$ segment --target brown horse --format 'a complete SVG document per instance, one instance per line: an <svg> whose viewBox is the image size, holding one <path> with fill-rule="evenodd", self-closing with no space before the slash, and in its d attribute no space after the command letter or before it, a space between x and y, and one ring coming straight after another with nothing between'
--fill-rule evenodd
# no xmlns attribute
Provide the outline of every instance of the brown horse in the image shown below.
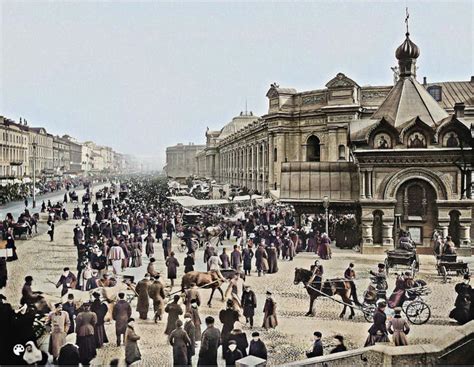
<svg viewBox="0 0 474 367"><path fill-rule="evenodd" d="M321 282L313 282L312 284L308 284L312 276L312 272L308 270L300 268L295 268L295 273L294 284L296 285L302 282L306 288L307 291L310 296L310 305L309 310L304 316L314 316L313 309L314 301L320 296L326 295L331 297L337 295L341 297L343 302L350 305L354 304L356 305L360 305L356 292L352 293L351 281L343 279L337 279L327 280L323 283ZM347 306L345 305L339 317L343 318L346 312ZM355 314L353 308L349 305L351 313L349 317L351 320Z"/></svg>
<svg viewBox="0 0 474 367"><path fill-rule="evenodd" d="M224 295L222 289L220 288L224 281L219 277L217 273L212 271L208 272L191 271L185 274L182 278L181 289L183 293L186 288L190 288L192 283L194 283L199 287L205 289L212 289L210 298L208 302L208 306L211 307L211 303L214 293L216 289L220 292L223 302L224 300Z"/></svg>

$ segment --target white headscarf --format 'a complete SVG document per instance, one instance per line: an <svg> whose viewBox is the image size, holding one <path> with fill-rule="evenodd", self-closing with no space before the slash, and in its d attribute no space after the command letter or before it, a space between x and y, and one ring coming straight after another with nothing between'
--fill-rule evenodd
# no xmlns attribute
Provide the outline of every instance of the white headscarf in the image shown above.
<svg viewBox="0 0 474 367"><path fill-rule="evenodd" d="M23 358L25 362L29 365L31 365L41 361L43 357L41 352L36 346L33 341L28 341L25 345L25 351L23 355ZM27 346L31 346L32 350L29 352Z"/></svg>

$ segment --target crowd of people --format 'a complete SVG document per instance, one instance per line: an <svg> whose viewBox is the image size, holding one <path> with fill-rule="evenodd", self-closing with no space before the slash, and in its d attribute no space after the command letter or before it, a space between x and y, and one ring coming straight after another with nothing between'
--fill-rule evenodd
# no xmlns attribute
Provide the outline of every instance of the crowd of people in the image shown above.
<svg viewBox="0 0 474 367"><path fill-rule="evenodd" d="M89 365L103 345L113 341L104 326L110 309L110 319L115 321L115 340L117 347L124 347L126 365L141 361L139 326L142 321L150 318L156 323L166 322L165 332L172 350L174 366L191 365L196 358L198 366L217 365L219 347L226 366L234 366L236 361L248 355L267 360L269 352L254 323L256 312L261 313L263 319L261 327L266 330L278 327L277 305L270 288L266 290L264 305L258 305L255 292L244 280L254 272L260 277L278 273L280 261L291 261L301 252L315 253L322 261L331 259L331 236L324 232L325 218L319 215L304 217L298 226L292 206L278 204L252 205L237 207L211 207L200 209L200 219L195 223L186 225L184 208L166 198L166 184L157 180L132 178L120 185L112 185L103 189L101 206L96 202L84 203L82 209L77 204L73 214L73 219L80 219L73 229L73 244L77 251L77 263L65 267L55 286L60 289L61 302L55 304L48 314L46 324L50 329L49 354L39 350L32 330L21 344L32 350L24 353L21 358L29 364L40 364L49 357L59 365ZM407 345L408 324L401 314L400 304L402 295L410 286L410 274L403 274L398 281L391 297L378 303L366 345L387 341L389 334L393 334L394 345ZM220 310L218 319L223 328L218 329L212 316L205 317L202 329L200 285L197 280L173 292L181 265L186 276L195 273L212 275L212 283L227 285L225 309ZM338 240L347 243L357 242L355 215L331 215L331 229ZM38 309L38 303L43 297L42 293L33 291L33 276L25 277L21 303L24 310ZM43 207L50 212L48 234L53 242L55 220L64 219L62 204L52 205L48 204ZM183 265L178 261L173 250L173 240L178 234L186 246L187 252ZM149 260L144 277L137 282L124 274L127 268L142 268L145 255ZM307 357L323 356L322 333L316 330L313 343ZM208 272L197 272L194 268L200 260L197 256L198 247L194 246L194 239L204 242L202 263ZM162 247L167 281L156 266L156 248L160 243ZM308 283L321 282L324 272L321 264L316 263L311 268L312 277ZM331 353L347 350L343 335L334 335L335 345ZM90 292L92 300L79 300L74 297L77 290ZM224 246L219 252L215 239L232 241L231 251ZM354 263L343 273L348 282L355 279ZM382 264L374 275L381 283L385 273ZM394 311L394 317L387 321L385 310L388 304ZM76 333L75 344L68 343L66 337ZM135 296L137 300L135 310L138 316L132 317L134 310L131 303ZM3 295L0 306L11 311ZM251 341L243 328L251 330Z"/></svg>

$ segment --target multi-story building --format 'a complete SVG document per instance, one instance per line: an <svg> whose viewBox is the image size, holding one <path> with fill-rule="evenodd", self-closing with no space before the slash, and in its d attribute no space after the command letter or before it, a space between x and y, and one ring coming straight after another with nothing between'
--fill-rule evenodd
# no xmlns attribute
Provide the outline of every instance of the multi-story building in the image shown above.
<svg viewBox="0 0 474 367"><path fill-rule="evenodd" d="M395 86L361 86L343 73L339 73L326 84L325 88L302 92L272 84L266 95L269 101L267 114L253 121L236 125L233 121L220 131L206 131L207 147L197 158L198 173L222 183L229 183L263 192L269 190L283 201L293 204L297 214L324 213L323 202L329 203L330 210L336 213L352 212L358 215L364 252L381 252L396 241L400 228L408 229L422 251L430 252L430 240L435 229L452 236L461 253L470 254L473 223L473 163L474 78L465 81L430 83L425 79L420 84L416 79L416 64L420 51L408 36L395 53L399 64Z"/></svg>
<svg viewBox="0 0 474 367"><path fill-rule="evenodd" d="M15 178L20 179L29 174L28 145L28 134L24 129L23 125L16 123L12 120L0 116L0 177L3 179L8 179Z"/></svg>
<svg viewBox="0 0 474 367"><path fill-rule="evenodd" d="M70 165L67 173L73 174L77 174L81 173L82 169L82 147L80 143L75 139L68 135L63 135L63 139L67 141L69 146Z"/></svg>
<svg viewBox="0 0 474 367"><path fill-rule="evenodd" d="M70 171L71 161L70 147L70 143L68 140L58 136L53 136L53 166L56 174L61 175Z"/></svg>
<svg viewBox="0 0 474 367"><path fill-rule="evenodd" d="M168 177L172 177L176 179L183 179L197 173L196 158L196 154L203 150L207 146L201 145L197 145L190 143L187 145L180 143L179 144L166 148L166 165L164 168Z"/></svg>
<svg viewBox="0 0 474 367"><path fill-rule="evenodd" d="M47 133L46 129L41 127L35 127L23 126L28 132L29 135L28 146L29 163L31 170L35 169L36 177L52 177L54 174L53 149L53 136Z"/></svg>

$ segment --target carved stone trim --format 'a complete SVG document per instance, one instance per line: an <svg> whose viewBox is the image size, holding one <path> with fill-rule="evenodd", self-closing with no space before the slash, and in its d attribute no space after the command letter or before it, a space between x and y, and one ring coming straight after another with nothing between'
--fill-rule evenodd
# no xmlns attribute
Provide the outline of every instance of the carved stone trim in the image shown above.
<svg viewBox="0 0 474 367"><path fill-rule="evenodd" d="M405 182L412 179L421 179L429 183L435 190L437 195L437 199L446 200L453 198L453 193L449 182L439 173L420 167L415 168L408 168L400 171L384 179L384 180L380 186L381 189L378 196L383 193L381 199L392 200L396 198L396 194L400 186Z"/></svg>

